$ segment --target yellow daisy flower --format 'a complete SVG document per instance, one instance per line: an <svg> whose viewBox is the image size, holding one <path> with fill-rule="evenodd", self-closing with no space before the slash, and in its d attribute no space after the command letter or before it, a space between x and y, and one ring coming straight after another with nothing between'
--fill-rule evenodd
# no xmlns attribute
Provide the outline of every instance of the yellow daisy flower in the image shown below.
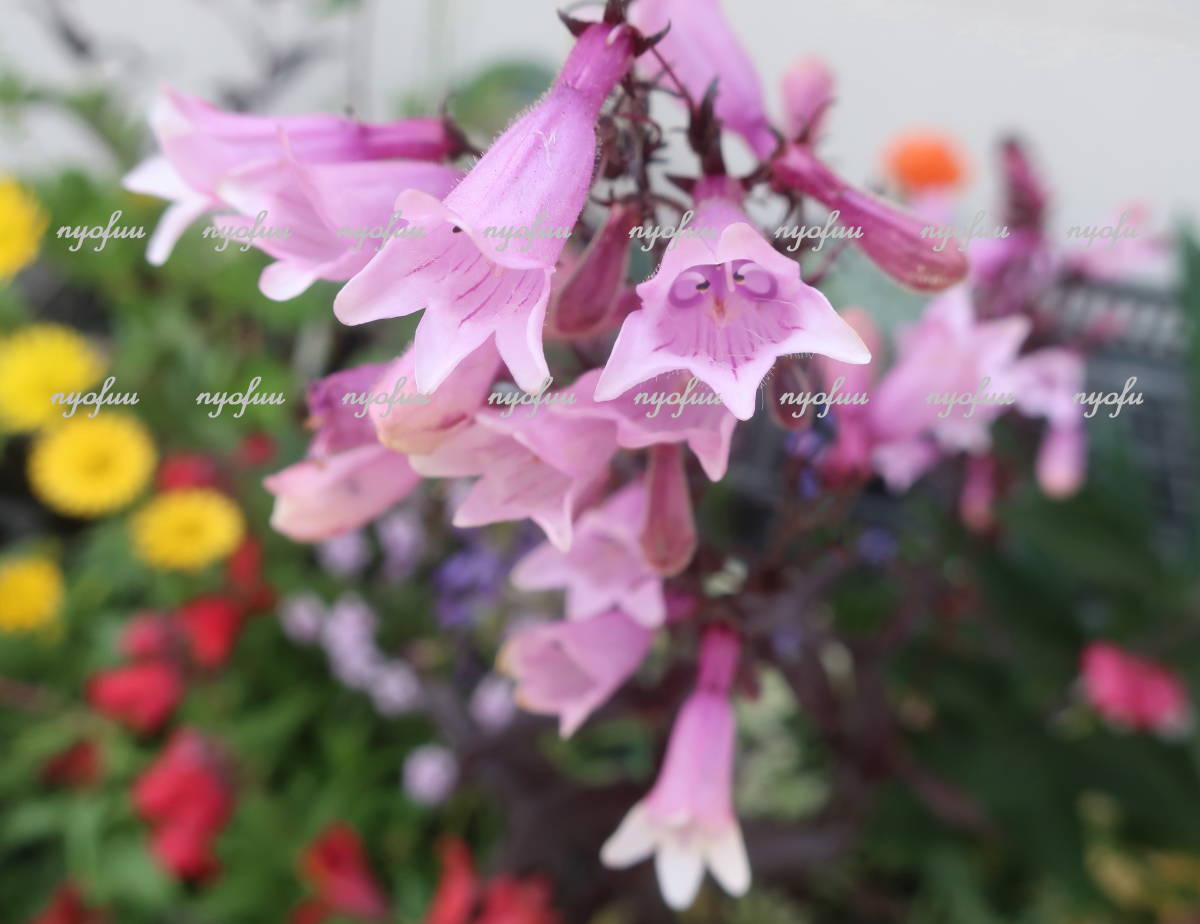
<svg viewBox="0 0 1200 924"><path fill-rule="evenodd" d="M157 495L132 518L131 527L135 554L145 563L158 570L196 571L231 554L241 539L244 529L242 514L237 506L223 493L209 488L190 488L168 491Z"/></svg>
<svg viewBox="0 0 1200 924"><path fill-rule="evenodd" d="M77 517L97 517L127 506L144 488L154 471L156 452L149 433L137 418L123 414L105 412L96 417L76 417L44 432L37 438L29 455L28 472L32 492L46 506L59 513Z"/></svg>
<svg viewBox="0 0 1200 924"><path fill-rule="evenodd" d="M48 216L35 197L12 177L0 176L0 281L7 280L36 258L48 222Z"/></svg>
<svg viewBox="0 0 1200 924"><path fill-rule="evenodd" d="M0 340L0 428L16 431L32 430L62 418L63 406L51 403L56 393L80 392L99 381L104 369L103 358L83 337L70 328L56 324L36 324L20 328L10 336Z"/></svg>
<svg viewBox="0 0 1200 924"><path fill-rule="evenodd" d="M36 556L27 556L0 563L0 632L13 633L34 631L48 627L57 617L63 597L62 575L55 563L47 558Z"/></svg>

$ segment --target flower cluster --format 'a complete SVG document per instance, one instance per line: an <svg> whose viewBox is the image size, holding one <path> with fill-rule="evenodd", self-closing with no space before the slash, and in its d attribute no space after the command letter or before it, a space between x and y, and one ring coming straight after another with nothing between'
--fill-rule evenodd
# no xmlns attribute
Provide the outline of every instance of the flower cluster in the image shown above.
<svg viewBox="0 0 1200 924"><path fill-rule="evenodd" d="M466 143L447 121L415 118L377 126L326 116L280 118L228 114L168 89L151 116L161 153L127 176L127 187L171 200L149 248L151 262L161 262L189 221L214 210L218 229L249 227L264 211L304 234L250 240L273 260L258 282L268 298L290 299L320 279L341 283L331 313L345 325L367 325L419 314L412 345L393 359L334 370L307 388L311 440L305 457L264 480L274 499L272 527L295 541L319 543L326 567L354 573L357 530L409 503L422 479L447 479L454 528L529 521L545 538L511 567L512 587L525 592L563 591L565 619L514 628L496 658L523 709L555 717L562 737L573 735L635 675L658 639L674 659L695 638L694 687L678 710L658 778L599 850L603 863L621 868L654 856L662 895L677 910L693 904L707 870L732 895L748 891L752 872L732 796L736 732L732 700L751 684L758 654L741 609L719 603L745 579L745 567L706 553L696 523L697 500L727 476L738 427L753 417L761 395L793 382L879 384L870 407L838 406L833 431L796 438L793 454L819 490L851 496L877 476L901 492L942 461L966 454L960 506L968 526L987 528L1002 480L990 449L999 406L949 420L925 396L971 392L983 385L1020 395L1021 417L1044 421L1036 466L1040 486L1053 498L1074 493L1085 477L1082 409L1071 402L1084 374L1080 346L1048 341L1023 291L996 292L1012 250L970 266L963 248L930 242L921 218L847 182L818 153L822 122L832 100L832 79L819 62L802 62L784 80L785 127L772 125L756 73L714 1L609 0L599 21L564 17L575 41L549 91L463 171L455 164ZM914 327L896 336L890 369L878 375L884 339L866 312L839 312L817 285L826 273L799 247L778 248L752 216L752 194L796 215L815 206L859 233L847 238L893 281L934 297ZM391 715L417 702L418 683L406 662L382 656L373 642L374 614L357 596L345 595L328 611L310 600L291 600L282 617L293 638L323 645L336 675ZM651 95L662 91L685 106L697 173L664 192L655 173L667 134L648 116ZM672 207L714 233L658 243L650 277L630 280L629 230ZM892 158L908 195L956 181L961 172L944 151L923 141ZM397 214L423 233L391 236L375 251L352 246L340 229L382 225ZM499 412L487 396L506 382L540 398L536 413ZM441 583L487 584L494 561L469 559L447 567ZM1010 191L1028 225L1036 195L1018 157L1010 162ZM526 248L495 247L494 229L572 228L572 235L530 236ZM739 137L759 161L747 176L727 170L722 144ZM369 917L380 913L380 896L358 875L346 911ZM330 850L359 867L354 840L340 831L314 853L314 870ZM677 414L649 414L639 390L677 399ZM419 402L364 401L363 394L395 395L406 381L417 388ZM188 567L189 555L161 552L143 554L165 566ZM321 907L339 907L317 875ZM1029 234L1005 245L1029 249ZM210 527L230 542L235 529Z"/></svg>

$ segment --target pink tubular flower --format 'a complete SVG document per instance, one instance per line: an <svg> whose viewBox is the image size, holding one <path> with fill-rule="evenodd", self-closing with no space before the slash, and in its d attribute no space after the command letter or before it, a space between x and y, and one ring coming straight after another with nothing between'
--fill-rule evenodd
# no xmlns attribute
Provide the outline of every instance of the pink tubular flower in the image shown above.
<svg viewBox="0 0 1200 924"><path fill-rule="evenodd" d="M131 191L160 197L171 202L149 242L146 258L153 264L162 265L185 228L203 214L224 205L216 190L222 178L235 169L280 160L286 151L308 163L336 163L393 158L441 159L456 150L458 143L441 120L433 118L408 119L386 124L367 124L332 115L298 116L258 116L224 112L198 98L164 87L151 109L150 124L162 152L142 162L123 178L123 185Z"/></svg>
<svg viewBox="0 0 1200 924"><path fill-rule="evenodd" d="M388 916L388 900L381 886L371 871L364 847L358 833L348 824L339 822L329 825L307 846L300 858L300 866L305 877L316 889L319 900L333 912L353 917L380 921Z"/></svg>
<svg viewBox="0 0 1200 924"><path fill-rule="evenodd" d="M592 176L596 148L595 120L605 97L629 67L636 32L624 25L595 24L584 29L552 88L541 102L507 129L444 201L413 189L398 196L394 208L427 232L423 238L390 241L370 264L341 290L335 301L335 314L343 323L354 324L426 310L415 334L415 381L421 391L434 391L461 361L492 336L517 385L531 393L549 376L541 340L554 265L585 203Z"/></svg>
<svg viewBox="0 0 1200 924"><path fill-rule="evenodd" d="M513 678L518 683L514 696L518 704L527 711L558 716L561 737L568 737L631 676L646 655L653 633L615 608L590 618L534 625L511 636L502 648L497 659L497 669Z"/></svg>
<svg viewBox="0 0 1200 924"><path fill-rule="evenodd" d="M968 261L952 239L940 250L935 250L944 240L921 235L925 225L923 221L867 193L852 187L822 163L807 145L790 144L773 162L773 174L777 180L799 192L817 199L832 212L838 212L837 222L845 228L858 229L862 235L855 242L879 268L901 284L919 291L936 292L946 289L965 278L969 269Z"/></svg>
<svg viewBox="0 0 1200 924"><path fill-rule="evenodd" d="M823 475L828 480L839 484L847 480L868 480L872 472L871 454L875 440L870 421L870 403L864 405L854 404L840 405L833 409L836 425L836 438L830 450L823 456L820 464ZM853 394L871 392L876 375L876 362L869 365L850 364L816 356L815 365L822 387L828 394L840 379L839 390ZM852 307L843 314L844 320L855 330L874 358L880 355L881 337L868 312Z"/></svg>
<svg viewBox="0 0 1200 924"><path fill-rule="evenodd" d="M518 414L506 418L494 410L477 413L474 425L452 436L429 454L413 456L411 462L418 474L428 477L479 477L455 512L454 526L468 527L524 518L534 519L554 545L565 552L571 547L574 515L582 503L601 485L616 447L615 427L607 422L574 417L568 409L559 414L553 408L531 415Z"/></svg>
<svg viewBox="0 0 1200 924"><path fill-rule="evenodd" d="M1130 654L1110 642L1100 641L1088 645L1081 656L1081 670L1084 693L1092 706L1111 722L1137 730L1147 730L1166 733L1178 733L1188 726L1190 711L1186 687L1176 673L1157 662Z"/></svg>
<svg viewBox="0 0 1200 924"><path fill-rule="evenodd" d="M687 482L683 452L679 444L660 444L651 447L646 477L648 507L640 539L642 550L646 560L655 571L665 576L673 576L684 570L690 562L696 551L698 539L691 499Z"/></svg>
<svg viewBox="0 0 1200 924"><path fill-rule="evenodd" d="M431 394L415 399L414 366L414 347L383 368L374 387L376 394L389 396L386 402L378 400L369 405L368 416L379 442L393 451L414 454L429 453L452 435L470 424L476 411L480 408L500 366L500 359L492 343L484 343L458 365L452 374Z"/></svg>
<svg viewBox="0 0 1200 924"><path fill-rule="evenodd" d="M636 0L630 11L631 22L646 36L658 33L669 25L671 30L654 48L683 84L693 101L699 103L715 79L717 83L715 114L724 125L741 135L759 158L766 159L777 145L766 114L761 84L749 55L736 37L717 0ZM663 70L654 55L648 55L639 60L639 70L647 77L655 77ZM675 88L669 76L662 81L671 89Z"/></svg>
<svg viewBox="0 0 1200 924"><path fill-rule="evenodd" d="M622 317L619 312L621 298L625 290L630 250L629 232L638 224L639 210L635 205L618 203L611 207L604 223L576 261L567 269L560 268L553 286L546 317L546 335L552 337L571 339L593 336L617 325Z"/></svg>
<svg viewBox="0 0 1200 924"><path fill-rule="evenodd" d="M417 189L439 198L448 193L462 174L452 167L421 160L385 160L330 164L306 164L289 155L284 160L241 168L218 183L218 196L241 214L216 217L215 225L232 240L250 242L276 260L262 271L259 286L264 295L277 301L296 297L318 279L344 282L363 269L381 247L384 238L409 240L423 230L409 225L401 214L393 212L392 204L400 191ZM274 233L251 237L256 225L267 224Z"/></svg>
<svg viewBox="0 0 1200 924"><path fill-rule="evenodd" d="M740 827L733 812L731 793L735 730L729 692L741 645L728 630L710 629L703 640L698 684L677 717L660 774L649 794L632 808L601 850L601 860L607 867L628 867L655 853L659 885L667 904L678 911L687 908L696 898L706 865L726 892L739 897L749 889L751 875Z"/></svg>
<svg viewBox="0 0 1200 924"><path fill-rule="evenodd" d="M265 478L263 484L276 498L271 520L272 527L295 541L316 542L361 527L410 493L420 480L404 456L378 444L363 403L352 399L372 391L368 383L376 382L383 364L368 364L339 372L311 384L308 395L309 409L317 432L310 446L310 457Z"/></svg>
<svg viewBox="0 0 1200 924"><path fill-rule="evenodd" d="M918 447L921 441L931 437L940 449L981 453L991 447L989 424L1009 407L1001 403L983 403L971 406L946 403L961 395L1014 396L1019 379L1015 374L1016 355L1029 330L1029 321L1021 316L985 322L975 321L971 304L962 290L954 290L931 302L916 325L901 334L898 359L880 383L869 405L871 427L878 446L887 444L896 458L917 462L931 455ZM893 489L905 490L922 469L899 464L888 480Z"/></svg>
<svg viewBox="0 0 1200 924"><path fill-rule="evenodd" d="M548 543L537 547L516 564L512 573L513 585L522 590L566 589L566 616L574 620L587 619L615 607L645 627L653 629L662 624L666 611L661 577L648 566L641 550L639 533L646 514L646 488L639 481L624 488L609 497L603 504L584 513L576 524L575 538L569 551L564 553Z"/></svg>
<svg viewBox="0 0 1200 924"><path fill-rule="evenodd" d="M324 458L310 458L294 464L264 479L263 485L275 496L275 504L270 521L272 528L298 542L317 542L360 527L381 514L410 493L420 480L404 456L377 445L365 445Z"/></svg>
<svg viewBox="0 0 1200 924"><path fill-rule="evenodd" d="M1069 497L1078 490L1085 478L1087 448L1083 425L1083 407L1073 399L1083 388L1085 376L1084 360L1076 351L1060 348L1042 348L1018 359L1013 369L1014 387L1018 408L1027 416L1042 416L1049 422L1038 453L1036 469L1039 484L1046 495L1055 498Z"/></svg>
<svg viewBox="0 0 1200 924"><path fill-rule="evenodd" d="M579 403L570 410L575 415L612 421L617 427L617 442L624 449L640 449L663 443L685 442L697 457L710 481L720 481L727 470L732 436L738 420L723 405L712 391L684 371L656 379L645 391L628 391L610 401L596 401L593 396L602 370L591 370L576 380L572 387Z"/></svg>
<svg viewBox="0 0 1200 924"><path fill-rule="evenodd" d="M815 55L797 60L782 78L785 134L791 140L802 138L811 143L818 137L821 124L832 101L834 85L834 78L825 61Z"/></svg>
<svg viewBox="0 0 1200 924"><path fill-rule="evenodd" d="M842 320L819 291L802 282L798 265L772 248L740 209L741 187L725 177L707 177L696 184L696 226L719 230L719 238L692 237L676 240L652 278L636 288L644 306L626 318L595 391L596 401L607 401L660 374L684 369L710 386L735 416L745 421L754 414L757 389L777 357L790 353L815 352L853 363L867 363L871 356L853 330Z"/></svg>

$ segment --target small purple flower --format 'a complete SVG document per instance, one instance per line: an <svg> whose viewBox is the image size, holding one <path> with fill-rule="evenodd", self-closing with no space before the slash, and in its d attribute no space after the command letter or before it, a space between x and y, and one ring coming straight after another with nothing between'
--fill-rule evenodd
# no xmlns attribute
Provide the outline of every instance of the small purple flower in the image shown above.
<svg viewBox="0 0 1200 924"><path fill-rule="evenodd" d="M436 573L434 583L438 593L437 612L439 621L445 626L459 626L473 621L483 609L495 601L512 564L490 547L480 542L474 542L449 557Z"/></svg>
<svg viewBox="0 0 1200 924"><path fill-rule="evenodd" d="M425 540L424 530L419 517L415 511L401 509L383 518L376 523L375 530L384 555L384 572L390 580L400 581L410 576L418 567Z"/></svg>
<svg viewBox="0 0 1200 924"><path fill-rule="evenodd" d="M323 569L332 576L339 578L348 578L360 574L365 568L370 560L371 550L364 534L360 529L332 537L320 543L317 547L317 557Z"/></svg>
<svg viewBox="0 0 1200 924"><path fill-rule="evenodd" d="M298 644L313 644L318 642L327 613L326 604L317 596L309 591L290 595L281 602L278 613L282 629L288 637Z"/></svg>
<svg viewBox="0 0 1200 924"><path fill-rule="evenodd" d="M414 709L420 701L421 695L419 679L412 667L402 660L393 660L378 669L369 684L369 693L378 712L387 717L392 717Z"/></svg>
<svg viewBox="0 0 1200 924"><path fill-rule="evenodd" d="M513 693L513 685L509 679L494 673L486 676L478 683L472 694L469 704L469 710L473 719L485 732L494 733L503 729L512 721L517 709Z"/></svg>
<svg viewBox="0 0 1200 924"><path fill-rule="evenodd" d="M453 790L458 778L458 762L451 751L441 745L429 744L414 749L405 760L402 777L404 790L412 801L422 805L433 806L444 802Z"/></svg>

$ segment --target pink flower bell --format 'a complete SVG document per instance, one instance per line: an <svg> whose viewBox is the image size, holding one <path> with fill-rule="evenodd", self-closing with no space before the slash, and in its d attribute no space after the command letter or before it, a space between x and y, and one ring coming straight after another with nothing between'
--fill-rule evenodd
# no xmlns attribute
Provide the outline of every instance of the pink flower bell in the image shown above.
<svg viewBox="0 0 1200 924"><path fill-rule="evenodd" d="M549 375L542 344L544 318L556 261L586 201L595 163L595 122L602 102L630 65L636 32L626 25L594 24L583 30L555 82L541 102L510 126L444 201L414 189L400 194L394 208L427 232L422 239L389 241L367 267L347 283L334 302L335 315L344 323L355 324L424 311L415 336L415 381L421 391L434 391L464 358L492 336L516 383L526 392L535 392Z"/></svg>
<svg viewBox="0 0 1200 924"><path fill-rule="evenodd" d="M548 542L534 549L516 564L512 573L512 584L522 590L566 589L566 617L584 620L615 607L645 627L656 628L664 622L666 607L661 577L647 563L641 549L639 533L647 511L645 485L638 481L613 494L601 505L582 514L575 526L575 538L569 551L563 553Z"/></svg>
<svg viewBox="0 0 1200 924"><path fill-rule="evenodd" d="M772 163L773 173L777 181L805 195L812 196L832 211L839 212L837 222L844 227L862 231L856 243L879 268L901 284L918 291L939 292L966 278L969 266L955 241L922 236L925 225L923 221L867 193L854 188L823 164L808 145L790 144Z"/></svg>
<svg viewBox="0 0 1200 924"><path fill-rule="evenodd" d="M614 424L574 417L568 408L559 413L551 408L531 415L516 414L508 418L492 410L477 413L474 424L450 437L428 454L410 457L414 470L427 477L479 477L455 511L453 525L467 527L527 518L533 519L557 548L566 552L572 545L574 514L601 486L616 446Z"/></svg>
<svg viewBox="0 0 1200 924"><path fill-rule="evenodd" d="M670 31L654 48L681 81L694 102L699 103L715 79L717 87L715 114L722 123L742 136L757 156L763 160L775 150L776 139L766 114L761 84L749 55L736 37L717 0L637 0L630 9L631 22L645 35L652 35L670 26ZM663 69L654 56L648 54L639 60L639 71L646 77L658 76ZM670 90L678 89L667 75L661 80Z"/></svg>
<svg viewBox="0 0 1200 924"><path fill-rule="evenodd" d="M681 238L666 252L654 277L636 288L643 307L626 318L594 393L597 401L612 400L637 385L664 373L686 370L712 388L734 415L744 421L754 414L758 387L778 356L811 351L849 362L867 363L871 356L853 330L839 317L822 293L801 281L799 265L776 251L741 212L741 187L725 177L707 177L696 185L696 227L711 228L720 236Z"/></svg>
<svg viewBox="0 0 1200 924"><path fill-rule="evenodd" d="M497 657L497 669L517 680L515 699L526 711L558 716L561 736L567 738L632 675L644 658L652 639L652 633L616 608L585 619L540 624L520 630L506 641Z"/></svg>
<svg viewBox="0 0 1200 924"><path fill-rule="evenodd" d="M363 526L409 494L420 480L404 456L378 443L362 402L353 399L369 392L371 384L376 381L384 364L368 364L341 371L311 384L308 394L310 421L317 429L309 448L309 457L263 479L264 487L276 497L271 519L272 528L296 541L317 542Z"/></svg>
<svg viewBox="0 0 1200 924"><path fill-rule="evenodd" d="M475 412L480 409L500 367L500 359L493 344L485 343L468 356L432 394L423 395L416 392L414 372L415 358L412 346L394 361L384 366L375 385L377 395L388 395L387 401L377 400L371 404L367 413L379 441L389 449L409 454L428 454L452 435L471 425Z"/></svg>
<svg viewBox="0 0 1200 924"><path fill-rule="evenodd" d="M251 166L229 174L217 184L218 196L241 214L216 217L215 226L231 240L246 241L276 260L263 270L258 286L265 296L279 301L296 297L317 280L346 281L363 269L387 239L409 240L424 232L393 211L392 204L401 190L418 189L437 197L447 194L461 176L460 171L445 165L421 160L384 160L329 164L306 164L289 155L280 161ZM260 223L270 225L268 234L253 234Z"/></svg>
<svg viewBox="0 0 1200 924"><path fill-rule="evenodd" d="M574 415L612 421L617 427L617 441L625 449L642 449L661 443L685 442L696 456L709 479L713 481L721 481L727 469L732 438L737 421L708 387L701 384L687 372L674 373L655 379L645 390L629 391L611 400L599 401L593 398L602 370L591 370L573 382L572 389L577 394L578 404L571 410Z"/></svg>
<svg viewBox="0 0 1200 924"><path fill-rule="evenodd" d="M695 901L706 866L727 893L736 896L744 895L752 878L740 828L732 807L732 778L736 723L728 697L741 645L728 630L710 629L703 639L698 685L678 714L659 776L648 796L633 806L601 850L601 860L608 867L624 868L655 854L659 886L668 905L680 911Z"/></svg>
<svg viewBox="0 0 1200 924"><path fill-rule="evenodd" d="M131 191L156 196L172 202L149 241L147 258L154 266L164 263L184 229L203 214L224 205L216 190L222 178L236 169L280 161L287 151L305 163L342 163L394 158L441 159L453 153L460 144L442 120L435 118L408 119L386 124L368 124L333 115L293 116L261 116L225 112L198 98L164 87L152 106L149 123L163 153L145 160L124 177L123 185Z"/></svg>
<svg viewBox="0 0 1200 924"><path fill-rule="evenodd" d="M1157 662L1130 654L1110 642L1098 641L1087 646L1082 655L1081 664L1083 690L1090 704L1107 719L1116 724L1137 730L1177 733L1185 729L1189 721L1190 711L1186 687L1177 674Z"/></svg>
<svg viewBox="0 0 1200 924"><path fill-rule="evenodd" d="M834 78L825 61L815 55L797 60L782 78L785 134L791 140L802 138L809 143L816 140L819 135L821 125L832 101L834 86Z"/></svg>

